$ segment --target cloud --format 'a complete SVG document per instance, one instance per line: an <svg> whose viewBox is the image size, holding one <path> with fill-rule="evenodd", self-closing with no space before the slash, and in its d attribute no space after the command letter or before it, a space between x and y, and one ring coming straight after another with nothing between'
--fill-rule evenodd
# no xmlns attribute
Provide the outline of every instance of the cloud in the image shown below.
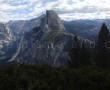
<svg viewBox="0 0 110 90"><path fill-rule="evenodd" d="M52 9L56 11L62 19L66 20L81 19L101 19L110 18L110 0L0 0L0 21L5 22L9 21L10 20L24 20L34 18L39 16L45 12L45 10L49 10Z"/></svg>

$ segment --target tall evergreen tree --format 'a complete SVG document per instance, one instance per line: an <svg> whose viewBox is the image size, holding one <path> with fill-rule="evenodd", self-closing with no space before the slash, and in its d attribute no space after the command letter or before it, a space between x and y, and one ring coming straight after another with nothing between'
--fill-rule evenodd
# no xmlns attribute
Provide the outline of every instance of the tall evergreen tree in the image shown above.
<svg viewBox="0 0 110 90"><path fill-rule="evenodd" d="M109 40L109 30L106 25L104 22L99 33L98 38L98 48L107 48L105 46L107 45L105 45Z"/></svg>
<svg viewBox="0 0 110 90"><path fill-rule="evenodd" d="M106 45L109 41L109 30L104 22L99 33L98 38L96 50L97 50L96 59L96 64L101 67L103 68L108 67L110 66L110 61L109 54L110 56L109 50L106 46Z"/></svg>

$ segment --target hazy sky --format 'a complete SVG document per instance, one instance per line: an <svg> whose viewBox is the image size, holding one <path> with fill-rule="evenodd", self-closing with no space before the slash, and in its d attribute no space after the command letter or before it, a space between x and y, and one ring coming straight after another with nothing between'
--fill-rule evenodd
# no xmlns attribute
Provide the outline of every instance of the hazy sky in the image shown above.
<svg viewBox="0 0 110 90"><path fill-rule="evenodd" d="M110 18L110 0L0 0L0 21L18 20L21 20L33 18L40 16L41 14L45 12L45 10L49 10L53 9L53 10L57 11L57 12L61 18L66 20L81 19L101 19Z"/></svg>

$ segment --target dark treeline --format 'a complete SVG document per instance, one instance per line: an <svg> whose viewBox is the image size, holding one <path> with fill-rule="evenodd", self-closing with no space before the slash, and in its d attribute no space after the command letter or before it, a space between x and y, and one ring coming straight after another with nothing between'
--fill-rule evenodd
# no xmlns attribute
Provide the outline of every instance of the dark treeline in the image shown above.
<svg viewBox="0 0 110 90"><path fill-rule="evenodd" d="M99 33L98 38L95 45L95 48L91 48L90 46L90 48L86 47L86 46L83 41L82 45L80 45L80 41L76 35L74 38L74 43L73 47L69 53L70 58L69 62L69 66L71 67L78 68L88 66L94 66L102 68L110 68L110 35L109 30L104 22Z"/></svg>
<svg viewBox="0 0 110 90"><path fill-rule="evenodd" d="M84 68L80 68L74 69L76 68L61 67L57 67L57 68L44 65L40 66L36 65L26 65L20 64L22 65L14 65L16 64L5 67L4 69L0 69L0 90L110 90L110 74L109 70L104 70L99 68L89 67Z"/></svg>

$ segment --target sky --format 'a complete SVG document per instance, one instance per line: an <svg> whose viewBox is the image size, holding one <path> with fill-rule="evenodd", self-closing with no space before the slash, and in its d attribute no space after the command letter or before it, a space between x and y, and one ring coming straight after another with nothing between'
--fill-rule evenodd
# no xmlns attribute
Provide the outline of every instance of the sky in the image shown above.
<svg viewBox="0 0 110 90"><path fill-rule="evenodd" d="M46 10L55 10L61 18L61 19L65 20L69 20L84 19L105 19L110 18L110 0L0 0L0 22L6 22L10 20L25 20L34 18L38 17L43 14L44 14Z"/></svg>

